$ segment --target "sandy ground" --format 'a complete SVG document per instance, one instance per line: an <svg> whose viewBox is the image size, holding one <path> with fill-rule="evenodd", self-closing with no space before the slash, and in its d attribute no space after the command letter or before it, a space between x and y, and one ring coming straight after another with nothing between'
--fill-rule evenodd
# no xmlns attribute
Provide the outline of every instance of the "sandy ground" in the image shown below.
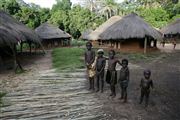
<svg viewBox="0 0 180 120"><path fill-rule="evenodd" d="M120 90L117 84L117 96L113 99L109 96L110 92L109 87L106 83L105 90L103 94L99 93L92 93L92 95L96 97L99 103L103 105L101 109L106 117L102 119L111 120L179 120L180 118L180 89L179 85L180 85L180 50L172 51L170 48L166 50L164 49L162 50L169 53L163 53L156 58L150 61L141 61L137 63L130 61L129 67L130 69L130 83L128 89L128 102L124 103L118 99L120 96ZM51 56L50 51L44 56L36 56L27 58L28 61L34 61L29 64L23 67L28 71L24 73L16 75L13 72L9 72L1 74L0 82L1 86L0 90L7 91L12 91L22 83L34 77L39 73L38 71L51 69ZM154 82L155 90L151 91L150 100L148 108L144 108L144 104L140 105L138 103L140 94L139 85L140 80L142 76L143 71L146 67L152 70L152 78Z"/></svg>
<svg viewBox="0 0 180 120"><path fill-rule="evenodd" d="M38 71L42 70L46 70L51 69L52 65L51 58L51 51L47 51L47 54L43 55L27 55L24 57L20 59L22 65L25 72L20 74L14 74L16 73L12 70L6 71L1 72L0 75L0 91L7 92L15 90L13 89L19 86L18 85L28 79L30 79L34 77L38 74Z"/></svg>

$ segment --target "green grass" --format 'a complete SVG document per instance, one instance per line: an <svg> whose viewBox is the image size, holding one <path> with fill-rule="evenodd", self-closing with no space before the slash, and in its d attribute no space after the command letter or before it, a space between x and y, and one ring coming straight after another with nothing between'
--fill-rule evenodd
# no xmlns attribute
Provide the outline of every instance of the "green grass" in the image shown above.
<svg viewBox="0 0 180 120"><path fill-rule="evenodd" d="M0 92L0 107L4 106L3 105L2 97L3 97L7 94L3 92Z"/></svg>
<svg viewBox="0 0 180 120"><path fill-rule="evenodd" d="M84 53L84 49L78 48L58 48L54 49L52 53L53 61L53 67L57 68L59 70L69 69L72 70L79 68L83 68L84 66L83 60L84 56L83 57Z"/></svg>
<svg viewBox="0 0 180 120"><path fill-rule="evenodd" d="M85 46L87 41L85 41L73 39L71 43L71 46L75 46L80 47L81 46Z"/></svg>

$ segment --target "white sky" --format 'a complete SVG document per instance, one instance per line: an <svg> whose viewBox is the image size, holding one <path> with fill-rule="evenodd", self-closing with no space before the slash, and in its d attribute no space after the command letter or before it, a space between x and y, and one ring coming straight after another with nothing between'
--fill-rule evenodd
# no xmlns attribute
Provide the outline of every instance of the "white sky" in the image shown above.
<svg viewBox="0 0 180 120"><path fill-rule="evenodd" d="M49 8L53 7L51 6L56 3L56 0L24 0L24 2L29 3L34 3L41 6L42 7ZM82 0L72 0L70 1L74 4L76 4ZM121 2L124 0L117 0L115 1Z"/></svg>

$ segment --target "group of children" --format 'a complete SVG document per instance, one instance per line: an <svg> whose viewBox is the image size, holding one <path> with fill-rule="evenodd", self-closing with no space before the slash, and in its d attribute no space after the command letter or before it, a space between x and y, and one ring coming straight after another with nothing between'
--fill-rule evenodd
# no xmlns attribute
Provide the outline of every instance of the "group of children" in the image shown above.
<svg viewBox="0 0 180 120"><path fill-rule="evenodd" d="M121 91L121 98L119 98L124 100L124 102L127 102L127 89L129 81L129 75L128 60L126 59L122 59L121 63L115 56L115 52L114 50L110 50L109 53L109 57L107 58L103 56L104 54L104 53L103 49L99 49L97 52L98 54L97 58L95 53L96 52L92 50L92 46L91 42L87 42L86 45L87 50L85 53L85 62L87 67L87 71L89 79L89 89L94 91L95 90L94 85L94 81L96 77L96 83L97 87L96 91L97 93L100 89L102 94L103 93L104 83L104 76L105 70L106 60L108 60L108 66L106 76L106 81L110 86L111 92L110 97L111 95L113 99L116 95L116 92L115 87L118 82L120 83ZM151 72L150 70L145 70L144 73L144 78L141 79L140 87L141 89L140 105L142 102L145 95L145 99L146 107L148 104L148 100L150 92L150 87L154 88L153 87L153 83L151 79L150 80ZM118 64L122 66L122 68L120 69L119 78L117 81L117 75L116 66ZM101 83L101 88L100 85L100 81Z"/></svg>

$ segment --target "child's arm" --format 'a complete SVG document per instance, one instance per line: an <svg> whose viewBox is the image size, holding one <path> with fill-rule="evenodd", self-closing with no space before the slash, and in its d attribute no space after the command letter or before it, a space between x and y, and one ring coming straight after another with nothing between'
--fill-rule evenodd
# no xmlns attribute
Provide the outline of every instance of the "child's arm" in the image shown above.
<svg viewBox="0 0 180 120"><path fill-rule="evenodd" d="M127 71L127 79L129 83L129 75L130 77L129 68Z"/></svg>
<svg viewBox="0 0 180 120"><path fill-rule="evenodd" d="M117 58L116 62L120 65L122 66L122 64Z"/></svg>
<svg viewBox="0 0 180 120"><path fill-rule="evenodd" d="M154 88L153 81L151 79L150 85L153 90Z"/></svg>
<svg viewBox="0 0 180 120"><path fill-rule="evenodd" d="M106 60L104 60L102 64L103 64L103 65L99 73L101 73L104 69L106 64Z"/></svg>
<svg viewBox="0 0 180 120"><path fill-rule="evenodd" d="M95 60L95 52L93 50L93 57L90 63L91 65Z"/></svg>

